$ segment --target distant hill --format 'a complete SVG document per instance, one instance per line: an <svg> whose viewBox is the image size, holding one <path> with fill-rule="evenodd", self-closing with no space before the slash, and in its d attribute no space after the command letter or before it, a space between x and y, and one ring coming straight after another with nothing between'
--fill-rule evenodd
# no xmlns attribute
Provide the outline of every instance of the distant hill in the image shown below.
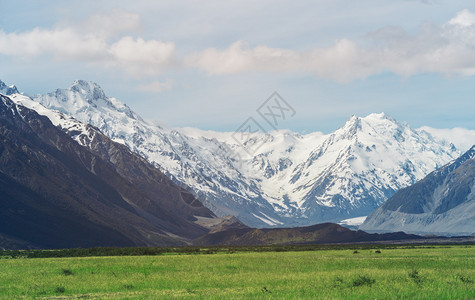
<svg viewBox="0 0 475 300"><path fill-rule="evenodd" d="M324 223L316 225L304 227L288 228L264 228L260 229L252 228L243 228L231 229L219 232L210 233L193 241L195 245L274 245L299 244L330 243L349 243L402 240L421 239L421 236L406 234L402 232L381 234L371 234L361 231L354 231L333 223Z"/></svg>

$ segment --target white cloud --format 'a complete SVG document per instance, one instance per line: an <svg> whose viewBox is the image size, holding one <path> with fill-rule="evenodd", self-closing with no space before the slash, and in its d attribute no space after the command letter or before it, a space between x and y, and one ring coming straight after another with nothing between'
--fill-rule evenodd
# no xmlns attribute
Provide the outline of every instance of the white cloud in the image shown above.
<svg viewBox="0 0 475 300"><path fill-rule="evenodd" d="M6 33L0 29L0 54L16 57L26 60L43 56L57 60L72 60L86 62L101 63L105 66L119 66L133 76L146 76L158 74L174 62L175 45L171 42L164 42L156 40L145 40L141 38L134 38L129 36L123 37L116 41L110 42L108 38L112 37L122 32L137 30L140 26L139 15L121 12L114 12L109 15L96 15L91 17L86 21L76 26L62 27L51 29L36 28L30 31L18 33Z"/></svg>
<svg viewBox="0 0 475 300"><path fill-rule="evenodd" d="M106 57L105 50L107 46L104 40L93 35L81 35L72 29L68 28L52 30L47 30L36 28L30 31L21 33L6 33L0 30L0 54L25 58L34 57L46 53L51 55L55 58L65 59L92 60L102 59Z"/></svg>
<svg viewBox="0 0 475 300"><path fill-rule="evenodd" d="M327 47L317 47L304 51L269 47L265 45L250 47L245 41L236 41L225 49L210 48L176 57L176 48L174 42L167 42L120 35L125 32L140 30L140 17L136 14L119 11L115 11L107 15L95 15L78 25L48 29L36 28L30 31L7 33L0 30L0 54L28 59L42 55L57 59L73 60L100 63L105 66L115 66L121 68L134 77L155 76L171 68L182 67L197 68L212 74L233 74L245 72L296 72L343 82L364 78L384 72L390 72L404 76L430 72L452 75L475 76L475 15L468 10L462 10L453 18L443 25L424 24L416 34L410 34L398 27L387 27L370 33L360 40L342 38Z"/></svg>
<svg viewBox="0 0 475 300"><path fill-rule="evenodd" d="M190 66L195 66L203 69L213 74L228 74L254 70L261 71L273 71L296 70L300 67L297 64L300 58L298 54L293 51L284 49L270 48L266 46L259 46L251 50L246 43L242 41L237 41L231 45L228 49L221 51L214 48L207 49L202 52L189 55L186 59L186 64Z"/></svg>
<svg viewBox="0 0 475 300"><path fill-rule="evenodd" d="M458 13L456 17L453 18L447 23L451 25L456 25L465 27L474 25L475 23L475 14L472 14L468 9L464 9Z"/></svg>
<svg viewBox="0 0 475 300"><path fill-rule="evenodd" d="M298 51L260 46L251 49L243 40L233 43L229 48L222 50L210 48L198 53L194 53L187 58L186 64L202 69L212 74L230 74L248 71L281 72L289 71L314 74L319 77L333 79L341 82L345 82L366 77L387 71L406 76L422 73L433 72L445 74L475 75L475 15L464 9L447 23L441 26L426 24L422 26L418 34L410 35L400 28L394 27L384 28L368 34L364 41L366 45L347 39L339 39L332 45L328 47L315 48L309 51Z"/></svg>
<svg viewBox="0 0 475 300"><path fill-rule="evenodd" d="M380 62L381 58L379 53L362 49L354 42L347 39L340 39L333 46L326 48L316 48L310 51L301 52L284 49L272 48L265 46L259 46L251 49L245 42L239 41L233 44L227 49L220 51L213 48L207 49L200 53L196 53L189 56L186 61L186 65L200 68L212 74L229 74L250 71L279 72L296 72L311 73L323 78L330 78L343 82L358 78L363 78L382 71L383 67Z"/></svg>
<svg viewBox="0 0 475 300"><path fill-rule="evenodd" d="M109 51L112 55L114 59L114 63L116 63L125 69L129 73L137 76L148 75L154 75L158 74L173 63L174 59L175 47L174 43L151 40L146 41L141 38L134 39L131 37L125 37L111 45Z"/></svg>
<svg viewBox="0 0 475 300"><path fill-rule="evenodd" d="M138 86L139 90L147 92L152 92L157 93L170 90L173 88L174 84L173 80L168 79L164 82L160 81L154 81L150 83L144 85Z"/></svg>
<svg viewBox="0 0 475 300"><path fill-rule="evenodd" d="M346 82L355 79L364 78L383 71L383 67L381 64L381 56L378 52L366 50L360 47L354 42L347 39L341 39L332 46L327 48L313 50L309 53L304 55L303 61L306 66L305 69L309 72L313 73L322 78L330 78L342 82Z"/></svg>
<svg viewBox="0 0 475 300"><path fill-rule="evenodd" d="M56 59L71 59L85 61L104 60L110 58L107 39L115 36L121 33L131 31L136 31L140 29L140 15L119 10L115 10L107 14L98 14L90 16L86 21L76 24L70 24L67 26L57 26L53 29L48 29L34 28L33 30L19 33L6 33L0 29L0 54L21 57L26 59L44 54L49 54Z"/></svg>

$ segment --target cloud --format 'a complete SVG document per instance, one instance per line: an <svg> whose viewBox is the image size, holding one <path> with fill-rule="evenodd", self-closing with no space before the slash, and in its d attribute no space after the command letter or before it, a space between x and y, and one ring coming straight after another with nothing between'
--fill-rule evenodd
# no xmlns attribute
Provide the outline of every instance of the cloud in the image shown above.
<svg viewBox="0 0 475 300"><path fill-rule="evenodd" d="M0 54L25 58L30 58L46 53L51 55L55 58L64 59L89 60L96 60L106 58L106 50L107 46L104 40L93 35L82 35L70 28L47 30L36 28L30 31L21 33L6 33L0 30Z"/></svg>
<svg viewBox="0 0 475 300"><path fill-rule="evenodd" d="M211 74L233 74L243 72L290 72L310 73L322 78L332 79L341 82L346 82L386 72L390 72L405 76L409 76L421 73L433 72L442 74L475 75L475 15L467 10L463 10L447 23L441 26L429 24L424 24L416 35L410 35L401 28L395 27L387 27L367 34L364 40L359 43L345 38L337 40L331 46L312 49L308 51L298 51L260 46L251 49L243 40L233 43L229 48L222 50L212 48L190 55L186 61L186 65L199 68Z"/></svg>
<svg viewBox="0 0 475 300"><path fill-rule="evenodd" d="M186 58L186 64L190 66L194 66L205 70L213 74L229 74L252 70L261 71L276 71L295 70L299 68L298 62L300 58L294 51L284 49L270 48L266 46L259 46L251 50L244 41L237 41L231 45L228 49L221 51L214 48L207 49L200 53L192 54Z"/></svg>
<svg viewBox="0 0 475 300"><path fill-rule="evenodd" d="M164 42L157 40L146 40L129 36L121 37L116 41L110 39L125 32L134 31L140 29L140 20L139 15L120 11L114 11L109 15L95 15L78 24L48 29L36 28L30 31L18 33L7 33L0 29L0 54L19 58L24 60L28 60L42 56L56 60L69 60L93 63L99 63L105 66L118 66L131 75L139 77L156 75L162 72L174 62L175 45L171 42Z"/></svg>
<svg viewBox="0 0 475 300"><path fill-rule="evenodd" d="M113 44L112 44L108 50L114 59L114 63L119 65L129 73L133 75L139 76L154 75L158 74L173 64L174 60L175 47L174 43L168 42L169 43L153 40L146 41L141 38L134 39L131 37L125 37Z"/></svg>
<svg viewBox="0 0 475 300"><path fill-rule="evenodd" d="M458 26L467 27L471 26L475 24L475 14L472 14L469 10L465 9L458 13L456 17L452 18L448 23L448 24Z"/></svg>
<svg viewBox="0 0 475 300"><path fill-rule="evenodd" d="M323 78L329 78L344 82L358 78L363 78L382 71L383 67L378 62L380 58L378 53L368 51L359 47L356 43L347 39L342 39L335 42L333 46L326 48L316 48L309 51L301 52L264 46L250 48L244 41L239 41L233 44L227 49L220 51L213 48L207 49L200 53L190 55L186 61L186 65L200 68L211 74L231 74L248 71L281 72L294 72L311 73Z"/></svg>
<svg viewBox="0 0 475 300"><path fill-rule="evenodd" d="M148 84L142 85L138 87L141 91L158 93L160 92L167 91L172 89L175 83L171 80L167 79L167 80L163 82L159 81L154 81Z"/></svg>
<svg viewBox="0 0 475 300"><path fill-rule="evenodd" d="M267 45L259 45L252 47L244 41L236 41L225 49L209 48L177 57L175 43L152 39L148 40L123 33L137 32L140 28L140 17L136 14L116 10L106 15L96 15L79 24L51 29L36 28L30 31L7 33L0 29L0 54L27 59L40 56L48 58L98 63L104 66L120 68L132 76L140 77L155 76L173 68L196 68L211 74L223 75L250 72L293 72L313 75L317 77L344 82L365 78L385 72L390 72L404 76L409 76L422 73L435 73L468 76L475 75L475 15L466 9L461 11L446 23L441 25L423 24L416 34L410 34L401 28L395 27L386 27L369 33L359 40L340 38L327 47L317 47L304 51L271 47Z"/></svg>

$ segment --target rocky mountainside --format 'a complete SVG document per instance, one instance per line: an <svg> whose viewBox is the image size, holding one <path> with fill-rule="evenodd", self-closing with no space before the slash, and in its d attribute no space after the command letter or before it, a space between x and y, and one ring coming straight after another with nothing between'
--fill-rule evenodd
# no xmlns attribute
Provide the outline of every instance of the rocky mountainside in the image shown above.
<svg viewBox="0 0 475 300"><path fill-rule="evenodd" d="M475 233L475 145L472 148L454 161L431 173L415 184L399 191L368 217L360 227L364 230L377 231L399 231L448 235L469 235Z"/></svg>
<svg viewBox="0 0 475 300"><path fill-rule="evenodd" d="M372 114L363 118L353 116L343 127L327 135L318 132L304 135L284 130L251 135L244 146L232 139L233 133L206 132L195 129L176 129L151 124L143 120L126 105L114 98L106 96L104 92L96 83L78 80L69 89L59 89L49 94L35 96L34 100L48 108L72 116L82 122L90 124L115 141L121 143L153 164L174 181L190 191L218 216L234 215L247 225L260 227L285 226L303 226L328 221L336 222L345 219L367 215L398 190L414 183L430 172L448 162L460 154L453 145L436 140L425 131L416 131L384 114ZM261 145L251 157L246 151L246 145Z"/></svg>
<svg viewBox="0 0 475 300"><path fill-rule="evenodd" d="M115 143L91 126L79 123L73 119L51 111L48 118L27 107L15 103L5 96L0 94L0 201L0 242L21 247L60 248L68 247L182 245L210 231L207 227L197 224L198 220L217 220L216 216L199 202L188 192L177 186L162 173L122 144ZM40 111L39 104L24 96L16 94L17 103L28 101ZM50 119L71 127L66 133L51 123ZM90 148L79 145L71 136L88 144ZM48 113L47 109L43 108L43 113Z"/></svg>

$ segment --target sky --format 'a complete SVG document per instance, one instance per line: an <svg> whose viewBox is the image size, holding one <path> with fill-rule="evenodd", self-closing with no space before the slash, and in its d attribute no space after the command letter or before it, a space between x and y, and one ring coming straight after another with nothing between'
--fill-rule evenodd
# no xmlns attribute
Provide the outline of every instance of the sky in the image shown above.
<svg viewBox="0 0 475 300"><path fill-rule="evenodd" d="M100 84L107 95L121 100L144 118L177 127L196 127L207 130L234 131L250 117L267 126L256 110L276 91L296 113L278 123L279 128L305 133L316 131L330 132L343 125L352 115L363 116L372 113L384 112L413 127L456 128L475 129L475 1L423 0L399 0L235 1L106 1L48 1L0 0L0 79L7 84L14 84L22 91L32 95L69 87L75 79L89 80Z"/></svg>

